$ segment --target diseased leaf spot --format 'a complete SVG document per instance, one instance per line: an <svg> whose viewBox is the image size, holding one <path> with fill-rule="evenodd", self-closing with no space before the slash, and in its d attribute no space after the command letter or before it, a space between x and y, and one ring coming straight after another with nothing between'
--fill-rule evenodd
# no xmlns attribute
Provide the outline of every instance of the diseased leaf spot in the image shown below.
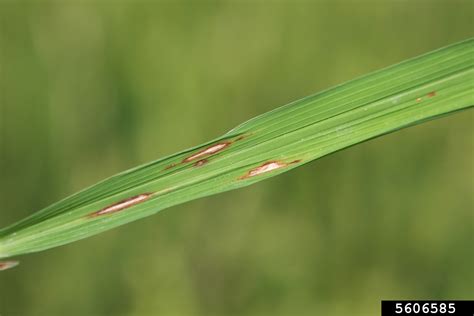
<svg viewBox="0 0 474 316"><path fill-rule="evenodd" d="M0 271L3 271L14 267L18 265L20 263L17 261L2 261L4 262L0 262Z"/></svg>
<svg viewBox="0 0 474 316"><path fill-rule="evenodd" d="M436 91L433 91L429 92L426 96L426 97L431 98L437 95ZM416 99L416 102L420 102L424 99L421 97L420 97Z"/></svg>
<svg viewBox="0 0 474 316"><path fill-rule="evenodd" d="M241 140L245 139L250 134L243 134L234 139L231 139L224 141L218 143L201 150L194 154L184 159L180 162L172 163L164 168L164 170L169 170L181 164L192 162L197 160L197 162L192 166L199 167L209 162L206 158L218 153L234 143Z"/></svg>
<svg viewBox="0 0 474 316"><path fill-rule="evenodd" d="M112 213L118 212L138 204L143 202L149 198L150 198L152 194L150 193L144 193L121 201L112 205L111 205L91 214L88 216L94 217Z"/></svg>
<svg viewBox="0 0 474 316"><path fill-rule="evenodd" d="M203 159L201 160L200 160L195 163L194 164L195 167L200 167L208 163L209 161L207 159Z"/></svg>
<svg viewBox="0 0 474 316"><path fill-rule="evenodd" d="M223 150L230 145L231 145L231 142L223 142L211 146L196 153L184 159L183 162L189 162L203 158L217 153Z"/></svg>
<svg viewBox="0 0 474 316"><path fill-rule="evenodd" d="M301 160L296 160L289 163L278 161L271 161L267 162L262 165L251 170L245 175L240 177L239 179L241 180L256 176L273 171L274 170L287 167L293 164L295 164L301 162Z"/></svg>
<svg viewBox="0 0 474 316"><path fill-rule="evenodd" d="M173 168L177 165L174 163L169 165L163 170L168 170Z"/></svg>

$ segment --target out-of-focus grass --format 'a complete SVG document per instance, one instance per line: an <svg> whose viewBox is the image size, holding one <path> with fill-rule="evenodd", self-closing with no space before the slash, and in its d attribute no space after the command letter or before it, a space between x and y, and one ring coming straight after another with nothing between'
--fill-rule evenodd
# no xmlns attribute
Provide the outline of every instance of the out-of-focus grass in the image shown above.
<svg viewBox="0 0 474 316"><path fill-rule="evenodd" d="M384 66L472 36L472 4L467 1L363 2L200 5L150 4L0 4L0 223L4 226L57 199L116 172L207 140L226 131L228 127L292 100ZM472 113L465 113L376 140L331 156L293 172L249 188L179 206L164 214L52 252L29 255L22 267L0 274L0 312L8 315L115 314L138 315L284 315L293 314L360 315L377 314L381 298L468 298L474 283L472 244L473 240ZM176 129L178 121L187 128Z"/></svg>

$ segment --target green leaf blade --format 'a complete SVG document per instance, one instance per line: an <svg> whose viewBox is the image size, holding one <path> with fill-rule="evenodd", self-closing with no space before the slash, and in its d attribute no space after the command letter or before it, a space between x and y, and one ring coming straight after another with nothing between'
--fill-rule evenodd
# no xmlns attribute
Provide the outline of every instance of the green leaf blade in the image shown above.
<svg viewBox="0 0 474 316"><path fill-rule="evenodd" d="M0 230L0 258L48 249L82 239L153 214L168 207L205 196L246 186L287 171L328 154L387 133L453 112L469 108L474 104L473 88L474 76L474 41L470 39L376 72L295 102L262 115L242 124L216 140L116 175L54 204L7 228Z"/></svg>

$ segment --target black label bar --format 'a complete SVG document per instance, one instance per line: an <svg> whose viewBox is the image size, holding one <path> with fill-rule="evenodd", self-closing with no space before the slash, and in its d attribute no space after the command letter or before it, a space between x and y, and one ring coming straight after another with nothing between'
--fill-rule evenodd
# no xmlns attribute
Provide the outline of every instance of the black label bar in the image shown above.
<svg viewBox="0 0 474 316"><path fill-rule="evenodd" d="M460 300L438 301L418 301L398 300L400 301L392 300L383 300L381 306L381 316L428 316L432 315L441 316L474 316L474 300Z"/></svg>

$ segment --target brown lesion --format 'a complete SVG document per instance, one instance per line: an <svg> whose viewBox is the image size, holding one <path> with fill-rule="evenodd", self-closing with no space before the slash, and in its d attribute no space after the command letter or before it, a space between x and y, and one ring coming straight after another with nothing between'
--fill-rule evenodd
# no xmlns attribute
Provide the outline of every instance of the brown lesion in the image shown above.
<svg viewBox="0 0 474 316"><path fill-rule="evenodd" d="M166 169L163 170L168 170L173 168L178 164L173 163L171 164L164 168Z"/></svg>
<svg viewBox="0 0 474 316"><path fill-rule="evenodd" d="M195 153L185 158L181 161L177 163L173 163L165 167L164 170L169 170L181 164L187 164L185 163L195 162L192 166L198 167L208 163L208 158L214 155L223 151L236 142L245 139L250 134L242 134L238 136L238 137L224 141L219 142L202 149Z"/></svg>
<svg viewBox="0 0 474 316"><path fill-rule="evenodd" d="M436 91L432 91L427 94L426 95L427 98L431 98L436 96L437 94L437 92ZM416 100L417 103L418 101L418 103L422 101L423 99L422 97L418 97Z"/></svg>
<svg viewBox="0 0 474 316"><path fill-rule="evenodd" d="M296 160L289 162L278 161L274 160L276 161L269 161L257 167L250 170L244 175L237 179L242 180L246 179L276 170L278 169L285 168L291 165L296 164L301 162L303 160Z"/></svg>
<svg viewBox="0 0 474 316"><path fill-rule="evenodd" d="M428 92L427 97L429 97L430 98L436 96L436 91L433 91L429 93Z"/></svg>
<svg viewBox="0 0 474 316"><path fill-rule="evenodd" d="M2 261L4 262L0 262L0 271L6 270L14 267L18 265L20 263L17 261Z"/></svg>
<svg viewBox="0 0 474 316"><path fill-rule="evenodd" d="M228 147L233 143L229 141L225 142L221 142L208 147L184 159L183 163L193 162L192 161L200 159L211 156L218 153L222 151Z"/></svg>
<svg viewBox="0 0 474 316"><path fill-rule="evenodd" d="M193 164L195 165L192 166L196 167L199 167L203 166L209 162L207 159L204 159L200 160Z"/></svg>
<svg viewBox="0 0 474 316"><path fill-rule="evenodd" d="M92 217L94 217L109 214L118 212L126 209L141 203L149 199L152 195L152 193L144 193L139 195L128 198L113 204L93 213L92 213L87 216Z"/></svg>

